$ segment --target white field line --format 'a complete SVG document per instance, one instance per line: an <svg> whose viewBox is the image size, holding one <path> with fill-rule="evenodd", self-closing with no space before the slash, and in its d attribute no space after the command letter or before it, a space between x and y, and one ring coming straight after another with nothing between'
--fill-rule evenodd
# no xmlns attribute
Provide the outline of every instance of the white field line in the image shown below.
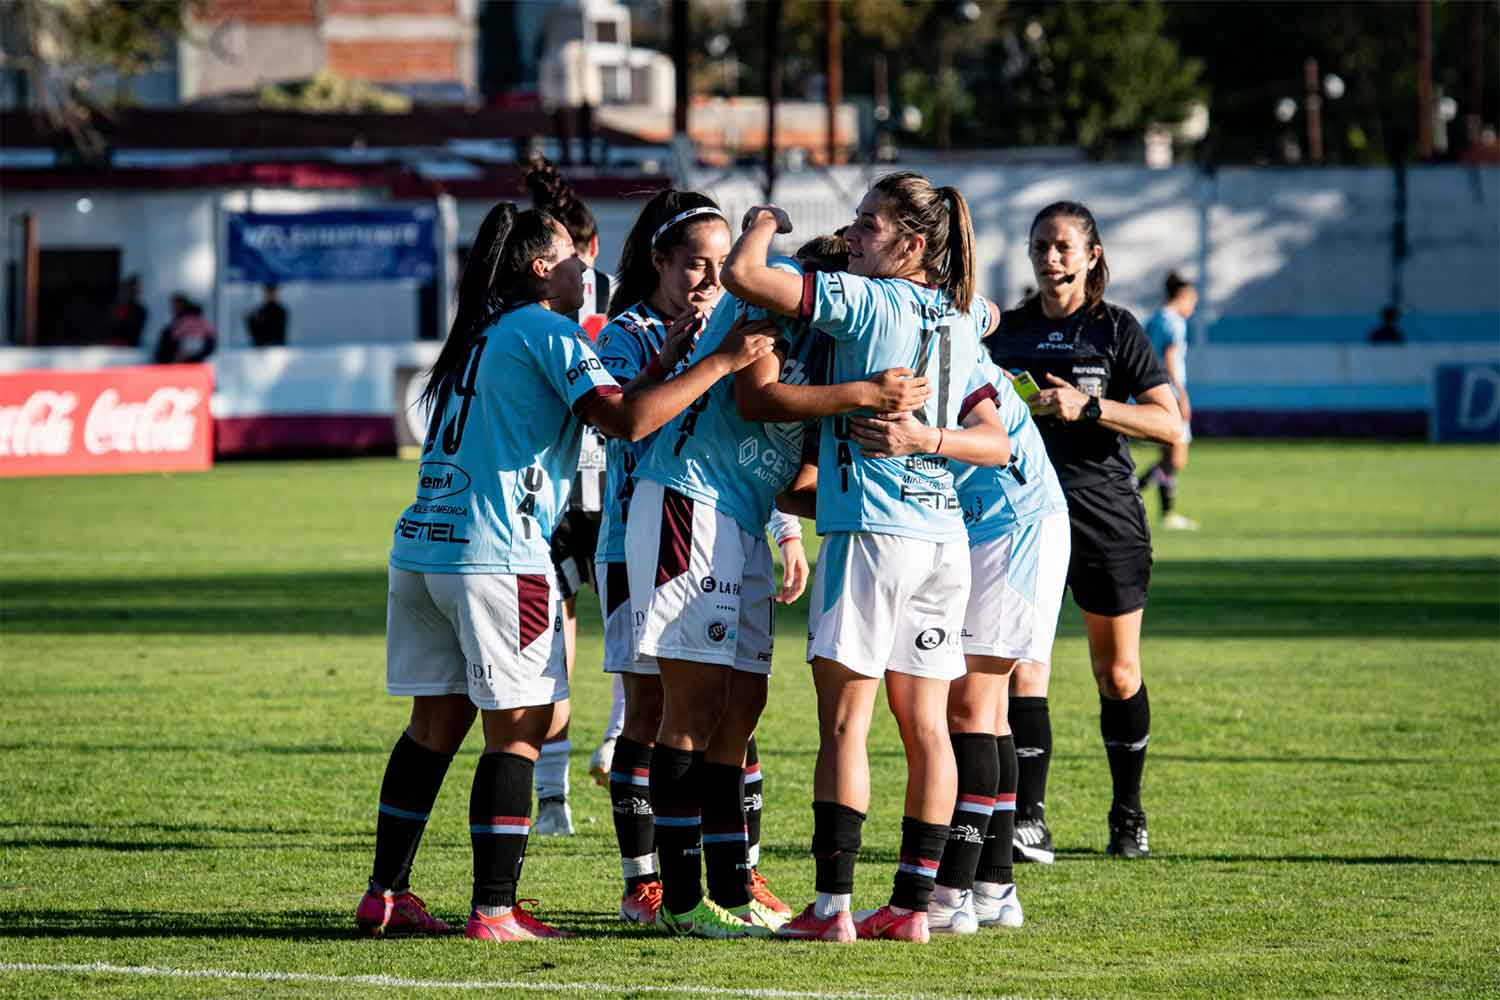
<svg viewBox="0 0 1500 1000"><path fill-rule="evenodd" d="M84 964L0 963L0 973L42 973L135 976L154 978L331 984L385 988L473 990L508 990L551 993L563 992L608 994L626 988L632 993L671 996L749 997L770 1000L836 1000L841 997L872 1000L957 1000L936 994L842 993L773 989L724 988L708 986L662 986L613 984L585 982L467 981L426 980L382 975L361 975L345 976L299 972L269 971L252 972L220 969L185 969L142 966L123 966L97 962ZM1021 1000L1013 997L995 1000Z"/></svg>

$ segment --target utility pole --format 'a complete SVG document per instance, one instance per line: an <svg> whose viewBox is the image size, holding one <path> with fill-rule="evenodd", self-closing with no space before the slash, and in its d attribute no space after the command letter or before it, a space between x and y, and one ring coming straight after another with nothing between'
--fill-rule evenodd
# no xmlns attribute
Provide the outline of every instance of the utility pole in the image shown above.
<svg viewBox="0 0 1500 1000"><path fill-rule="evenodd" d="M1323 142L1322 105L1318 64L1316 58L1308 57L1304 63L1304 94L1303 107L1306 125L1308 149L1308 160L1313 163L1322 163L1324 158Z"/></svg>
<svg viewBox="0 0 1500 1000"><path fill-rule="evenodd" d="M765 145L766 175L765 182L765 201L770 204L773 200L777 170L777 137L776 128L777 106L781 97L781 87L779 31L781 22L782 0L764 0L764 24L766 55L766 73L767 127Z"/></svg>
<svg viewBox="0 0 1500 1000"><path fill-rule="evenodd" d="M838 110L842 99L842 78L843 74L840 0L825 0L825 62L827 114L827 164L832 166L843 162L842 151L839 146L837 131Z"/></svg>
<svg viewBox="0 0 1500 1000"><path fill-rule="evenodd" d="M688 0L671 0L671 55L675 76L675 99L673 125L674 140L686 138L688 134L690 95L689 64L689 49L690 27Z"/></svg>
<svg viewBox="0 0 1500 1000"><path fill-rule="evenodd" d="M1433 56L1431 0L1416 0L1417 33L1417 157L1419 161L1427 161L1433 158L1434 135L1433 124L1434 111L1432 85L1432 66Z"/></svg>

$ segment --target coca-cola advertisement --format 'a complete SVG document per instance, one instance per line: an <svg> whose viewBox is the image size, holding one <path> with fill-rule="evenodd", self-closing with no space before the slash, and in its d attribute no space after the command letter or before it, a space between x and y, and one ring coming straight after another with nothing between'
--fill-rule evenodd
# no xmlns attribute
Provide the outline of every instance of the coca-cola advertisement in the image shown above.
<svg viewBox="0 0 1500 1000"><path fill-rule="evenodd" d="M93 371L53 370L0 374L0 477L203 470L212 466L213 440L210 407L214 374L210 365L184 365L127 367Z"/></svg>

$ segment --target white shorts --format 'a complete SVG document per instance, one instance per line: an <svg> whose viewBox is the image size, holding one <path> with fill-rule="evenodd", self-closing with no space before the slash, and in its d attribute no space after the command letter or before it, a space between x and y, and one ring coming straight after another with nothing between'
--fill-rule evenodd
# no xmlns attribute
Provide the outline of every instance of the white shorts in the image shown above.
<svg viewBox="0 0 1500 1000"><path fill-rule="evenodd" d="M399 696L467 695L478 708L491 710L550 705L569 697L559 595L551 572L531 575L415 573L391 567L389 571L387 625L387 692Z"/></svg>
<svg viewBox="0 0 1500 1000"><path fill-rule="evenodd" d="M632 608L625 562L595 563L595 579L605 623L603 669L606 673L627 673L658 676L660 671L654 656L637 656Z"/></svg>
<svg viewBox="0 0 1500 1000"><path fill-rule="evenodd" d="M746 672L767 675L771 672L774 626L772 557L763 532L753 536L720 511L648 480L639 480L632 501L626 541L628 574L635 622L636 647L638 654L726 666Z"/></svg>
<svg viewBox="0 0 1500 1000"><path fill-rule="evenodd" d="M971 586L963 632L963 651L967 654L1050 663L1071 553L1071 527L1067 512L1058 512L970 549Z"/></svg>
<svg viewBox="0 0 1500 1000"><path fill-rule="evenodd" d="M833 660L857 673L879 679L887 670L926 678L954 680L966 673L960 639L970 580L969 549L964 542L939 543L883 534L836 532L824 537L810 596L808 662L817 656Z"/></svg>

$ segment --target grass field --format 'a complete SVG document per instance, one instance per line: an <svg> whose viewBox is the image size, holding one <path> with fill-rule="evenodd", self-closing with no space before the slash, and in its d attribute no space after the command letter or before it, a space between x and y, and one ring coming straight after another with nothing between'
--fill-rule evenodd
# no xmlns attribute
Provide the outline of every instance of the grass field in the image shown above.
<svg viewBox="0 0 1500 1000"><path fill-rule="evenodd" d="M0 696L0 996L350 996L411 994L830 996L862 991L887 996L1500 996L1500 451L1412 445L1200 442L1184 479L1184 509L1204 522L1201 534L1160 537L1144 646L1154 723L1145 784L1153 859L1128 865L1102 856L1109 787L1077 610L1066 610L1055 657L1053 708L1056 743L1048 810L1061 853L1056 866L1018 868L1027 927L915 946L671 941L613 920L618 876L607 798L583 773L607 711L596 605L584 597L572 765L576 839L532 841L522 893L542 899L541 916L581 933L577 940L485 948L458 939L376 942L354 936L351 909L368 873L378 782L406 705L383 694L384 566L391 523L411 493L414 467L390 461L225 465L208 474L0 482ZM809 781L816 743L810 682L801 661L805 600L781 618L770 706L760 733L767 799L764 872L794 906L811 897ZM472 737L439 798L413 881L435 912L454 920L467 912L469 853L465 809L476 746ZM887 895L898 841L902 764L893 726L882 710L870 748L876 789L855 905L877 905Z"/></svg>

